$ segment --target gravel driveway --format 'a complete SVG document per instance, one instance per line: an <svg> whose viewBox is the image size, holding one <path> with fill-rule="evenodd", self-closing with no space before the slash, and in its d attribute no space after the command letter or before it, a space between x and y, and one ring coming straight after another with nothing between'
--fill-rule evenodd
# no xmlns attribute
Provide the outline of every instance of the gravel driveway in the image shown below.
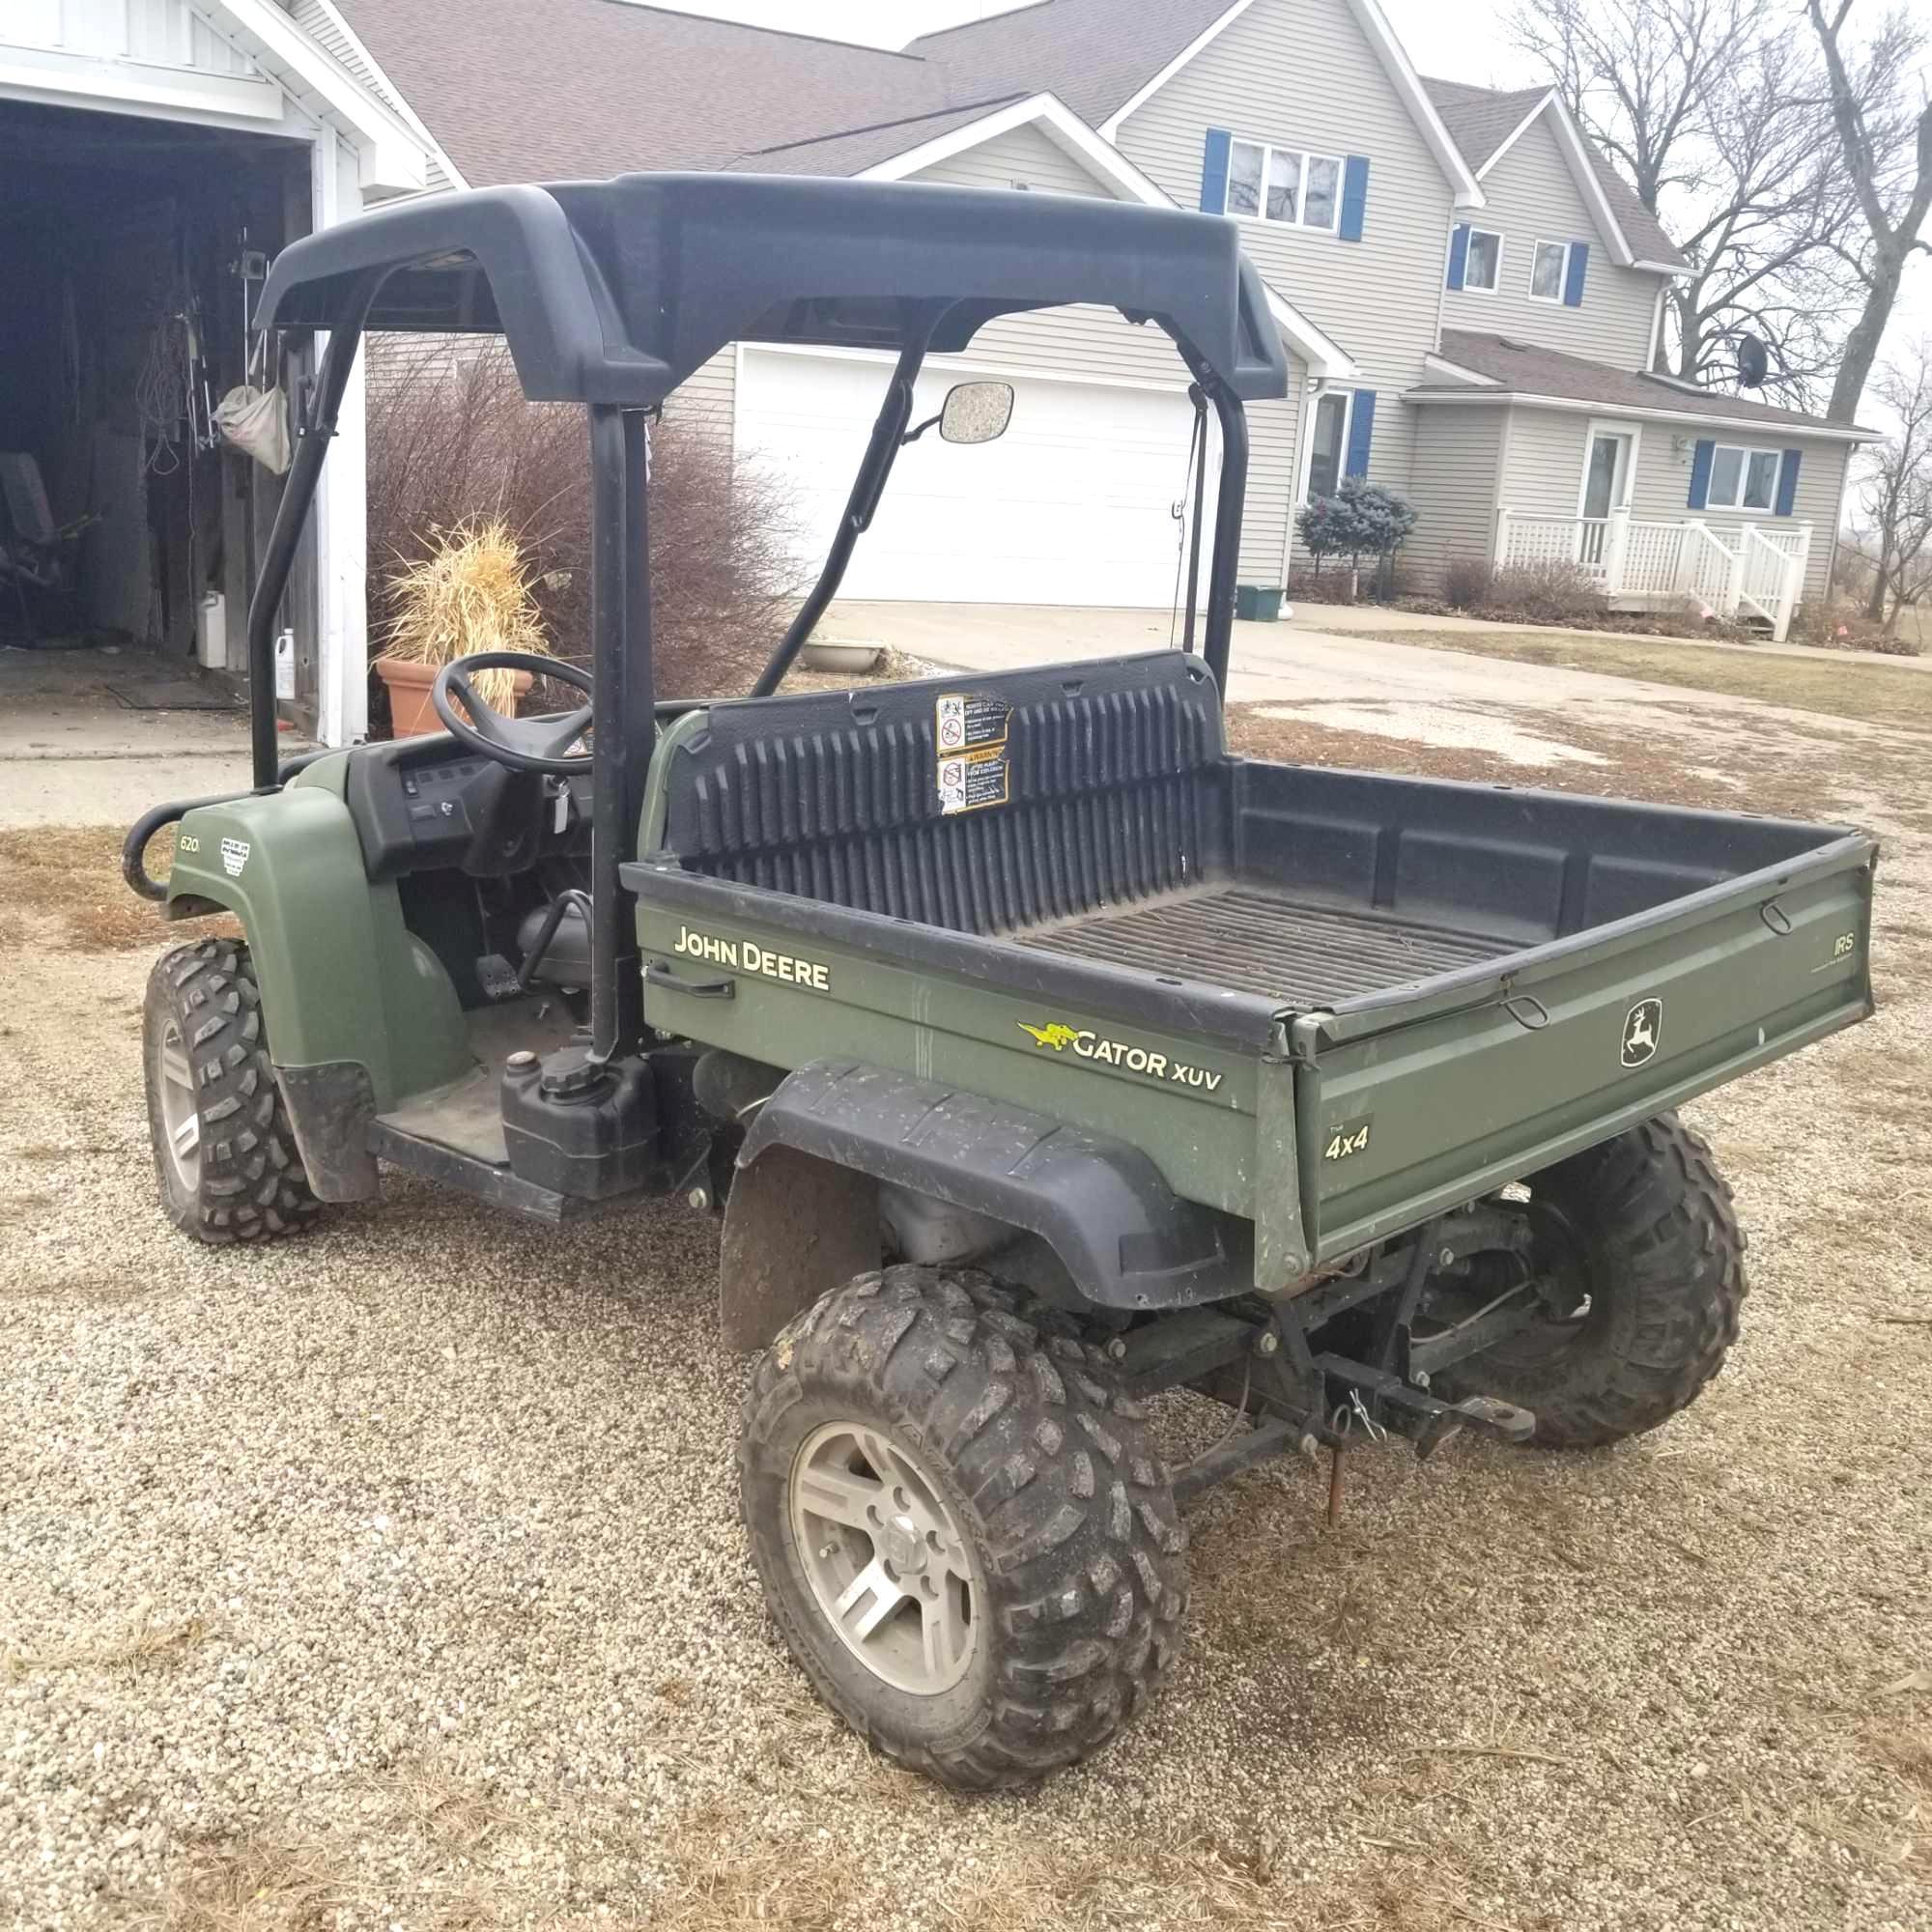
<svg viewBox="0 0 1932 1932"><path fill-rule="evenodd" d="M1191 1512L1195 1595L1188 1656L1151 1716L1095 1762L1030 1796L966 1802L883 1765L817 1706L779 1645L753 1586L728 1462L743 1369L714 1345L712 1224L679 1208L545 1236L396 1179L381 1212L336 1210L310 1237L260 1253L211 1254L176 1236L155 1207L140 1098L137 1010L150 952L78 950L64 920L8 898L0 1173L0 1924L29 1928L158 1923L182 1932L526 1927L1096 1927L1922 1928L1932 1924L1932 829L1925 740L1829 724L1771 741L1702 725L1693 701L1619 746L1601 722L1552 782L1665 794L1691 783L1758 807L1854 815L1883 833L1880 1020L1719 1094L1694 1112L1734 1179L1754 1249L1744 1343L1705 1400L1652 1438L1565 1459L1460 1440L1426 1467L1395 1450L1350 1457L1344 1526L1323 1530L1320 1484L1299 1465L1252 1474ZM1274 718L1314 757L1341 746ZM1542 711L1533 734L1561 741L1563 715Z"/></svg>

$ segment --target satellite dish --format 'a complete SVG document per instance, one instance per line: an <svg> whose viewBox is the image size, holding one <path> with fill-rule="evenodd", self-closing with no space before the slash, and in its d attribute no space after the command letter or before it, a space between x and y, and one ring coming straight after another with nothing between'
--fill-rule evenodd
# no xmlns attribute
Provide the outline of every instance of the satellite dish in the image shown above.
<svg viewBox="0 0 1932 1932"><path fill-rule="evenodd" d="M1738 365L1739 381L1744 387L1762 388L1769 372L1769 353L1766 343L1755 335L1746 334L1740 340L1738 347Z"/></svg>

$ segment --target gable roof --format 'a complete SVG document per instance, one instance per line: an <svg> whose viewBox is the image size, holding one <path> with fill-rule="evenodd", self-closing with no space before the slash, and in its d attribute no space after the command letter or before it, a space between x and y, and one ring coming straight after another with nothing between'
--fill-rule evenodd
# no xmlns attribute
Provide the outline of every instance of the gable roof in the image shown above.
<svg viewBox="0 0 1932 1932"><path fill-rule="evenodd" d="M1662 226L1610 162L1582 132L1555 89L1547 85L1504 91L1435 77L1424 77L1422 84L1473 171L1481 180L1537 116L1548 112L1586 201L1595 202L1608 241L1627 264L1676 270L1690 266Z"/></svg>
<svg viewBox="0 0 1932 1932"><path fill-rule="evenodd" d="M1879 433L1741 397L1690 386L1658 374L1626 371L1556 351L1488 333L1444 328L1439 357L1478 381L1457 380L1444 372L1406 393L1418 402L1531 400L1595 407L1651 415L1664 413L1771 431L1779 428L1857 441L1870 440Z"/></svg>

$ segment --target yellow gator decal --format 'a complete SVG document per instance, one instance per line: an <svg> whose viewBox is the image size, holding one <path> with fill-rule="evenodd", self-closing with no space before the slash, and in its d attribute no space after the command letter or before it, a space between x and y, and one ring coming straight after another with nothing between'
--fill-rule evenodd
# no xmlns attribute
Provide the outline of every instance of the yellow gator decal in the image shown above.
<svg viewBox="0 0 1932 1932"><path fill-rule="evenodd" d="M1222 1075L1161 1053L1054 1021L1039 1026L1018 1021L1019 1029L1033 1038L1036 1046L1059 1053L1070 1048L1076 1057L1121 1066L1148 1077L1211 1093L1221 1085Z"/></svg>

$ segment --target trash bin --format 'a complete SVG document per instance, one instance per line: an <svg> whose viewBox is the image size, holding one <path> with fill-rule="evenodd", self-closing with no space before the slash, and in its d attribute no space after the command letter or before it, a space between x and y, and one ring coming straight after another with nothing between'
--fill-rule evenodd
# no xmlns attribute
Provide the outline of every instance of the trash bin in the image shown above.
<svg viewBox="0 0 1932 1932"><path fill-rule="evenodd" d="M1284 591L1280 586L1242 584L1237 586L1236 617L1244 621L1274 622L1280 620Z"/></svg>

